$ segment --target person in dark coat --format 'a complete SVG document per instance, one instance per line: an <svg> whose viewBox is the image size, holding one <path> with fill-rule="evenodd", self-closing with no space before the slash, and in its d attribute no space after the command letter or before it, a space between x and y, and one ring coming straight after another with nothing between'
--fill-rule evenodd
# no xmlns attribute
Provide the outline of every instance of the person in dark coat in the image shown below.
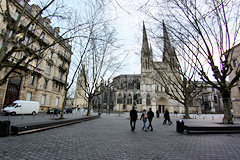
<svg viewBox="0 0 240 160"><path fill-rule="evenodd" d="M166 108L164 115L164 119L165 119L163 123L165 126L166 122L167 120L168 122L168 124L171 125L172 123L170 119L170 116L168 110Z"/></svg>
<svg viewBox="0 0 240 160"><path fill-rule="evenodd" d="M134 107L133 105L131 112L130 110L130 121L131 131L134 131L135 130L135 126L137 118L138 117L137 112Z"/></svg>
<svg viewBox="0 0 240 160"><path fill-rule="evenodd" d="M150 129L150 131L153 131L153 128L151 122L152 124L152 120L154 116L154 114L151 109L150 107L148 112L148 114L147 112L149 122L148 129ZM150 128L151 126L151 130Z"/></svg>
<svg viewBox="0 0 240 160"><path fill-rule="evenodd" d="M159 118L159 110L156 111L157 118Z"/></svg>

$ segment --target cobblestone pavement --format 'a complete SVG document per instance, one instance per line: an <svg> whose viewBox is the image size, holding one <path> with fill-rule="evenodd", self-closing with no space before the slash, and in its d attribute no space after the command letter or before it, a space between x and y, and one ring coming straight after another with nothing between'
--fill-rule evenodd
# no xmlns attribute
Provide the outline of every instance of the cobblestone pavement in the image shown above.
<svg viewBox="0 0 240 160"><path fill-rule="evenodd" d="M67 126L43 131L36 133L17 136L0 137L0 159L35 160L45 159L68 160L81 159L108 160L106 159L116 160L120 159L133 160L139 159L174 160L240 160L240 154L239 150L240 146L240 134L191 134L193 135L180 134L176 132L176 119L172 118L173 124L171 125L162 125L163 119L161 118L154 118L153 123L154 131L150 131L146 132L142 130L142 121L138 120L135 132L131 132L130 129L129 121L126 116L119 116L115 114L108 115L104 114L101 118L94 120Z"/></svg>

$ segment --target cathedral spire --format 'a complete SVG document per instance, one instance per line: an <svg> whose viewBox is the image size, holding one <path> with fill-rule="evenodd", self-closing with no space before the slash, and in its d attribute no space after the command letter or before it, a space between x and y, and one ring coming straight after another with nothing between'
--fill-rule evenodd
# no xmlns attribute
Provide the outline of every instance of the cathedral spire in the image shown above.
<svg viewBox="0 0 240 160"><path fill-rule="evenodd" d="M163 54L163 61L166 61L167 59L170 55L171 54L173 53L172 48L168 34L167 29L165 25L164 21L164 19L162 23L163 25L163 39L164 43Z"/></svg>
<svg viewBox="0 0 240 160"><path fill-rule="evenodd" d="M143 22L143 35L142 44L142 48L141 52L142 56L145 55L149 55L150 53L148 41L145 27L144 20Z"/></svg>

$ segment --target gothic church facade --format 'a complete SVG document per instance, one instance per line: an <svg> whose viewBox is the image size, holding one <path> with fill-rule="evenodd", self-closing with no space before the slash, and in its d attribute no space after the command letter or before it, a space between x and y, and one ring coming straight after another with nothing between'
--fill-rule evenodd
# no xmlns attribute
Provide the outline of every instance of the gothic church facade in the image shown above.
<svg viewBox="0 0 240 160"><path fill-rule="evenodd" d="M141 55L141 74L119 75L113 79L113 84L115 95L115 104L112 110L121 111L127 111L131 110L132 106L135 105L137 110L140 111L146 109L152 108L153 111L159 110L160 113L163 113L166 108L171 112L184 113L184 109L183 105L176 101L172 99L166 94L164 86L160 85L159 81L162 81L159 75L162 72L169 74L168 78L169 77L175 78L177 76L173 76L172 70L170 69L171 65L179 64L174 49L171 45L165 25L163 21L163 39L164 43L163 50L163 61L153 61L153 55L151 46L148 42L148 40L145 25L143 22L143 33Z"/></svg>

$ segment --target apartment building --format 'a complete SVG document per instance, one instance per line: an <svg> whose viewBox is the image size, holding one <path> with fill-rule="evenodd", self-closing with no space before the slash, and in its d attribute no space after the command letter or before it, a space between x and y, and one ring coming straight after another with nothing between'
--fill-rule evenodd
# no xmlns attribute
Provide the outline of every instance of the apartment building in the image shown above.
<svg viewBox="0 0 240 160"><path fill-rule="evenodd" d="M41 9L37 4L30 5L23 0L16 0L6 1L4 0L0 2L4 12L8 5L10 16L10 21L6 21L2 15L0 15L0 32L1 30L0 39L0 49L6 46L3 37L6 32L11 37L14 32L10 30L9 23L17 24L20 29L26 29L26 34L23 41L19 41L25 32L15 36L11 42L7 47L10 49L15 45L19 45L23 48L21 52L14 52L7 60L7 62L18 63L23 56L27 56L27 57L11 75L7 80L6 83L0 86L0 108L10 104L15 100L19 99L22 100L39 101L40 103L41 110L47 110L48 107L59 108L62 106L65 91L64 87L67 82L67 77L71 60L72 51L68 41L63 39L59 34L60 30L59 27L52 28L50 19L41 17L40 13ZM12 69L8 67L0 70L0 78L2 78L6 72Z"/></svg>
<svg viewBox="0 0 240 160"><path fill-rule="evenodd" d="M236 84L231 90L232 105L233 109L233 116L236 117L240 117L240 80L238 80L238 82ZM233 69L233 70L230 75L229 77L230 81L234 78L239 71L240 53L240 44L238 44L232 48L232 63L231 61Z"/></svg>

